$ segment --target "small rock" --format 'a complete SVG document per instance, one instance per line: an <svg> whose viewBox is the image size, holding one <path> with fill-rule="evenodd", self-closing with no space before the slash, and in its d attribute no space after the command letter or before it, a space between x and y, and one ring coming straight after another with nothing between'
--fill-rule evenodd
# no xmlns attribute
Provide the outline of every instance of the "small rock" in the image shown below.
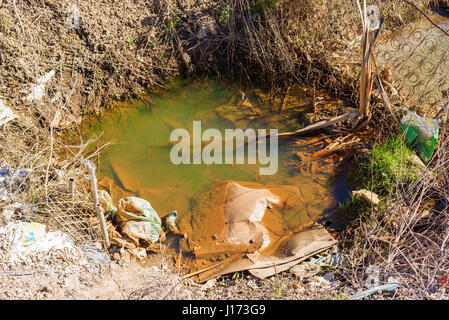
<svg viewBox="0 0 449 320"><path fill-rule="evenodd" d="M256 283L252 280L250 280L245 284L248 284L246 285L252 289L258 289L258 287Z"/></svg>
<svg viewBox="0 0 449 320"><path fill-rule="evenodd" d="M41 291L44 292L51 292L51 288L47 287L49 286L46 286L42 287Z"/></svg>
<svg viewBox="0 0 449 320"><path fill-rule="evenodd" d="M204 289L212 289L216 284L216 279L210 279L212 280L208 280L203 286Z"/></svg>
<svg viewBox="0 0 449 320"><path fill-rule="evenodd" d="M157 266L153 266L151 267L154 271L159 272L160 270Z"/></svg>
<svg viewBox="0 0 449 320"><path fill-rule="evenodd" d="M307 284L308 288L312 290L319 288L323 289L324 288L328 288L332 285L327 280L322 277L317 276L313 276L315 277L309 278L309 282Z"/></svg>
<svg viewBox="0 0 449 320"><path fill-rule="evenodd" d="M296 283L293 283L292 286L293 289L299 289L300 287L300 285Z"/></svg>
<svg viewBox="0 0 449 320"><path fill-rule="evenodd" d="M217 234L213 234L212 237L213 240L218 240L218 238Z"/></svg>
<svg viewBox="0 0 449 320"><path fill-rule="evenodd" d="M117 261L120 260L120 254L117 252L116 251L113 255L113 259Z"/></svg>
<svg viewBox="0 0 449 320"><path fill-rule="evenodd" d="M131 258L130 254L127 250L123 253L122 258L123 258L125 262L129 264L131 262Z"/></svg>
<svg viewBox="0 0 449 320"><path fill-rule="evenodd" d="M321 270L320 266L314 263L308 262L303 262L302 264L296 265L291 268L290 267L290 272L300 279L301 280L309 278L315 275Z"/></svg>
<svg viewBox="0 0 449 320"><path fill-rule="evenodd" d="M365 189L360 189L362 190L354 191L352 193L353 197L358 196L362 197L364 199L370 203L374 206L378 206L379 204L379 200L378 195L370 191Z"/></svg>
<svg viewBox="0 0 449 320"><path fill-rule="evenodd" d="M426 169L426 166L420 158L415 154L413 154L409 159L409 161L416 170L418 174L422 174Z"/></svg>
<svg viewBox="0 0 449 320"><path fill-rule="evenodd" d="M325 274L324 274L323 278L328 281L332 283L333 282L335 281L335 276L333 272L329 272Z"/></svg>
<svg viewBox="0 0 449 320"><path fill-rule="evenodd" d="M3 216L5 220L6 223L9 223L14 215L17 213L22 206L22 204L17 202L6 206L3 210Z"/></svg>

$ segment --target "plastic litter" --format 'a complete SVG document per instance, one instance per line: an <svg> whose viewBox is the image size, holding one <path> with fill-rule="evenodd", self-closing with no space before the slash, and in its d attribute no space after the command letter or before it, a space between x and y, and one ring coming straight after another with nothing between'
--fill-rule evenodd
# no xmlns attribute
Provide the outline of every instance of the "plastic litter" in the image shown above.
<svg viewBox="0 0 449 320"><path fill-rule="evenodd" d="M4 227L0 227L0 234L7 234L9 245L9 260L12 261L24 260L29 254L37 252L46 252L51 250L74 249L78 252L66 234L60 231L54 230L46 230L46 226L42 224L32 222L30 223L18 221L13 221Z"/></svg>
<svg viewBox="0 0 449 320"><path fill-rule="evenodd" d="M349 297L349 299L354 300L358 300L373 294L379 291L395 291L400 284L399 282L392 282L394 283L390 283L383 285L374 287L364 291L360 292L357 293Z"/></svg>
<svg viewBox="0 0 449 320"><path fill-rule="evenodd" d="M6 200L10 197L11 193L13 193L25 187L26 186L25 181L31 173L31 170L17 170L13 172L8 164L3 164L5 165L0 166L0 200Z"/></svg>
<svg viewBox="0 0 449 320"><path fill-rule="evenodd" d="M6 224L10 222L11 222L12 219L17 210L19 210L22 206L22 204L17 202L6 206L3 210L3 212L0 220L0 224Z"/></svg>
<svg viewBox="0 0 449 320"><path fill-rule="evenodd" d="M80 246L80 248L88 261L96 265L98 264L105 263L110 263L111 261L108 255L104 253L101 249L95 246L89 245L84 245Z"/></svg>
<svg viewBox="0 0 449 320"><path fill-rule="evenodd" d="M401 123L401 130L405 132L407 140L410 144L414 145L418 152L419 157L426 163L428 162L435 149L438 140L439 130L439 121L435 119L421 117L416 114L416 112L409 110L407 114L402 118Z"/></svg>
<svg viewBox="0 0 449 320"><path fill-rule="evenodd" d="M16 118L18 118L17 117L10 108L5 105L3 101L3 100L0 99L0 127L12 120Z"/></svg>
<svg viewBox="0 0 449 320"><path fill-rule="evenodd" d="M22 247L26 247L36 243L36 242L41 240L41 239L45 233L46 226L42 224L38 223L30 222L32 223L23 223L23 232L21 244Z"/></svg>
<svg viewBox="0 0 449 320"><path fill-rule="evenodd" d="M332 254L328 253L330 254L323 256L318 257L320 258L311 258L310 261L320 266L331 266L335 267L340 266L343 264L343 259L340 254Z"/></svg>
<svg viewBox="0 0 449 320"><path fill-rule="evenodd" d="M42 100L46 93L45 86L46 88L46 84L55 74L55 70L52 70L46 74L38 79L37 78L36 84L33 84L31 88L31 93L26 98L30 101L38 101Z"/></svg>
<svg viewBox="0 0 449 320"><path fill-rule="evenodd" d="M444 276L441 276L439 280L440 280L440 286L444 286L449 287L449 273Z"/></svg>
<svg viewBox="0 0 449 320"><path fill-rule="evenodd" d="M320 272L322 268L318 265L310 262L304 262L302 263L294 266L290 268L290 272L294 275L299 278L300 281L314 276Z"/></svg>
<svg viewBox="0 0 449 320"><path fill-rule="evenodd" d="M113 204L113 202L111 197L107 191L103 190L98 190L98 196L100 204L102 205L106 213L107 212L117 213L117 209Z"/></svg>
<svg viewBox="0 0 449 320"><path fill-rule="evenodd" d="M149 202L143 199L135 197L127 197L119 200L117 215L121 224L122 232L135 242L137 246L139 243L139 239L142 239L154 243L158 241L162 229L161 226L161 220L158 215Z"/></svg>
<svg viewBox="0 0 449 320"><path fill-rule="evenodd" d="M165 223L164 224L166 231L174 234L178 234L180 233L179 229L178 229L175 221L177 217L177 211L172 211L163 219Z"/></svg>

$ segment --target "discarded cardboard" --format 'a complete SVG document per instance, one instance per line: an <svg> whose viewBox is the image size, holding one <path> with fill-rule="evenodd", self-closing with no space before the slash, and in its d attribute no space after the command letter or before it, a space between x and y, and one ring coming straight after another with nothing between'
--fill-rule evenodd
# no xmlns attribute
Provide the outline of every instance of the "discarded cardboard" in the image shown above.
<svg viewBox="0 0 449 320"><path fill-rule="evenodd" d="M182 229L190 229L191 241L186 241L183 251L190 249L195 256L198 269L217 265L197 275L197 281L203 282L224 274L245 270L262 279L288 269L292 266L316 254L333 246L336 242L324 228L313 224L313 220L307 216L306 210L302 215L301 210L306 204L296 186L273 185L266 187L253 183L227 181L212 186L197 199L191 215L184 216L180 223Z"/></svg>

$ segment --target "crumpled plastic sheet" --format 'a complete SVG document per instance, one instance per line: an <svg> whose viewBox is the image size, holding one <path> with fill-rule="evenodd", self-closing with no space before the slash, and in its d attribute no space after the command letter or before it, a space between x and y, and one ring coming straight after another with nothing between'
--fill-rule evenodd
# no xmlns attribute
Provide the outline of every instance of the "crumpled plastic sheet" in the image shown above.
<svg viewBox="0 0 449 320"><path fill-rule="evenodd" d="M3 100L0 99L0 127L12 120L16 118L18 118L17 117L10 108L5 105L3 101Z"/></svg>
<svg viewBox="0 0 449 320"><path fill-rule="evenodd" d="M3 227L0 227L0 234L5 235L1 238L6 238L7 243L6 245L9 258L11 262L23 260L30 254L38 252L47 252L51 250L55 250L70 249L81 254L80 250L74 246L68 236L64 233L58 230L51 230L45 231L45 225L34 223L30 223L18 221L13 221Z"/></svg>
<svg viewBox="0 0 449 320"><path fill-rule="evenodd" d="M122 232L135 242L137 246L139 243L139 239L143 239L152 243L158 242L161 230L161 220L158 215L149 202L143 199L135 197L126 197L119 200L117 215L122 225Z"/></svg>
<svg viewBox="0 0 449 320"><path fill-rule="evenodd" d="M5 165L0 166L0 200L6 200L9 198L10 194L15 192L21 188L25 186L25 181L29 176L31 174L31 170L27 169L23 169L17 170L13 172L8 164L3 164Z"/></svg>

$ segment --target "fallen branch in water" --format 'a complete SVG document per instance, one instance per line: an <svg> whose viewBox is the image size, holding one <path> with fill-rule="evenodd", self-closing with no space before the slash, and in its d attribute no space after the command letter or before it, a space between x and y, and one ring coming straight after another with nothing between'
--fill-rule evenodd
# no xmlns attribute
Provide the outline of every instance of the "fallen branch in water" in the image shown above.
<svg viewBox="0 0 449 320"><path fill-rule="evenodd" d="M323 149L316 152L312 154L312 158L317 158L321 157L326 156L332 153L356 144L358 144L361 140L360 138L356 137L352 134L350 134L344 137L341 137L335 140Z"/></svg>
<svg viewBox="0 0 449 320"><path fill-rule="evenodd" d="M314 131L325 128L340 122L360 116L360 113L356 110L354 110L350 112L336 117L331 119L319 121L319 122L312 124L304 128L295 131L289 132L280 133L276 136L282 136L297 135L306 133Z"/></svg>

